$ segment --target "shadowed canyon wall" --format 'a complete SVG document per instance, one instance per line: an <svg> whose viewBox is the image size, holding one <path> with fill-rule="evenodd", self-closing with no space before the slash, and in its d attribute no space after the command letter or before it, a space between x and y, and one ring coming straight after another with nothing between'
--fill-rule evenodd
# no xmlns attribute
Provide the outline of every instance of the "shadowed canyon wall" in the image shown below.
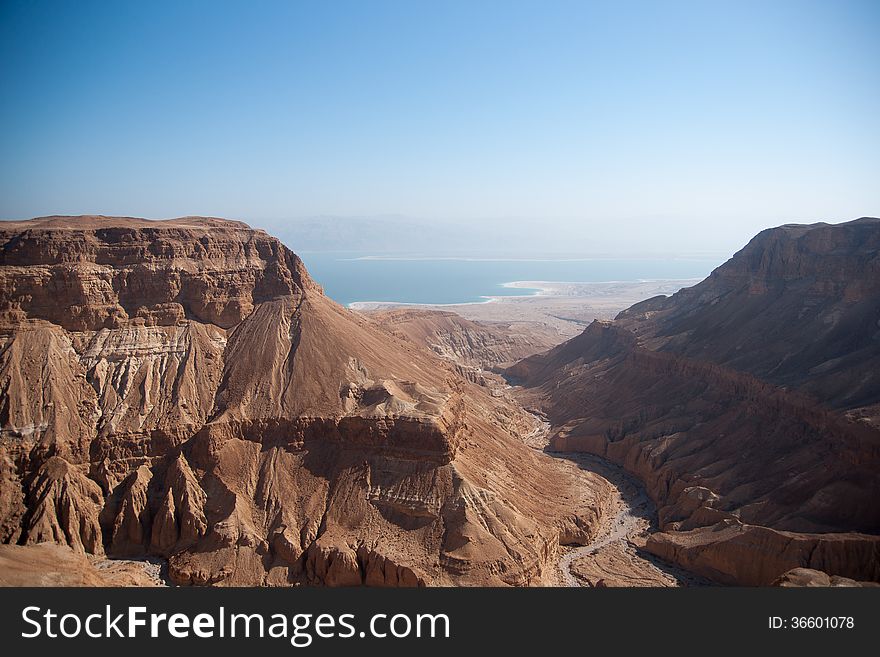
<svg viewBox="0 0 880 657"><path fill-rule="evenodd" d="M791 568L807 567L858 580L880 580L880 433L877 422L880 387L880 220L867 218L840 225L787 226L765 231L703 282L674 295L647 300L621 313L614 322L595 322L579 336L546 353L522 360L507 373L527 387L525 395L543 407L554 426L550 447L560 451L585 451L606 457L642 478L658 506L663 532L649 538L647 550L723 583L768 585Z"/></svg>

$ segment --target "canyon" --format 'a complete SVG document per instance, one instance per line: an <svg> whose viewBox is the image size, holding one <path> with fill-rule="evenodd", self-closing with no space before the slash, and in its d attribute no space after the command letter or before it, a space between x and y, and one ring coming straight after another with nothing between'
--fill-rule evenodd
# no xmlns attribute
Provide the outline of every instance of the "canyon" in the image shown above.
<svg viewBox="0 0 880 657"><path fill-rule="evenodd" d="M46 218L0 224L0 539L10 562L22 562L21 549L49 542L67 546L75 553L117 559L163 558L171 583L205 585L524 585L544 583L562 545L588 542L606 511L606 482L597 476L561 477L550 459L527 448L517 436L532 429L533 419L512 401L470 381L456 364L386 330L377 321L339 307L311 280L300 259L273 237L238 222L194 217L160 221L95 216Z"/></svg>
<svg viewBox="0 0 880 657"><path fill-rule="evenodd" d="M544 412L553 426L549 449L564 452L588 452L618 464L642 481L658 510L660 531L648 536L644 550L721 584L770 585L793 569L806 568L854 581L880 581L880 435L877 424L880 383L877 366L880 348L880 219L865 218L848 223L783 226L763 232L702 282L668 297L654 297L622 312L612 321L594 321L580 336L508 368L507 375L521 386L521 397Z"/></svg>
<svg viewBox="0 0 880 657"><path fill-rule="evenodd" d="M839 225L784 226L763 232L702 283L635 303L619 285L587 284L596 298L543 299L538 322L524 314L525 302L472 306L470 319L456 312L408 308L354 312L329 300L295 254L270 235L239 222L199 217L161 221L88 215L0 223L0 558L7 584L118 585L536 586L853 585L880 581L880 246L880 220L867 218Z"/></svg>

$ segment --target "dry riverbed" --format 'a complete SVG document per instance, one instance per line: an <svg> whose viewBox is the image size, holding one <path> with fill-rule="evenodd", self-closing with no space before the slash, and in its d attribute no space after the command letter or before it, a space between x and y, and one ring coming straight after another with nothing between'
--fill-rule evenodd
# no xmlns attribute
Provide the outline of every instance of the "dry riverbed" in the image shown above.
<svg viewBox="0 0 880 657"><path fill-rule="evenodd" d="M656 510L640 481L618 466L599 457L583 453L547 452L550 425L540 420L540 425L523 439L526 444L556 460L561 469L575 467L595 477L600 477L608 482L611 492L610 510L595 537L587 546L563 546L558 566L556 585L571 587L589 586L626 587L667 587L708 585L707 581L654 557L643 550L647 535L656 528Z"/></svg>

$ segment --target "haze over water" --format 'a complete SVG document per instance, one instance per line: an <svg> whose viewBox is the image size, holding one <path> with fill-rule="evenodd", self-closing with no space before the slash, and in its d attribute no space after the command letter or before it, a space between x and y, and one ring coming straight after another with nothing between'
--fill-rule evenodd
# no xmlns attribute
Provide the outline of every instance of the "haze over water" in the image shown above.
<svg viewBox="0 0 880 657"><path fill-rule="evenodd" d="M418 304L453 304L482 302L493 296L514 296L528 294L537 290L503 287L504 283L520 281L593 282L704 278L725 258L632 258L534 259L462 258L376 257L368 253L347 252L327 253L300 253L313 278L324 287L326 294L342 305L370 301Z"/></svg>

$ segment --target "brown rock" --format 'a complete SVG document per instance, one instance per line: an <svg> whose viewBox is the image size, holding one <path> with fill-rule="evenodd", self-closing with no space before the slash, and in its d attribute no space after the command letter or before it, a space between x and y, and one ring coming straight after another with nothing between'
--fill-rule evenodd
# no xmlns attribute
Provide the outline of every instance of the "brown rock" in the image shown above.
<svg viewBox="0 0 880 657"><path fill-rule="evenodd" d="M27 509L25 502L25 496L20 477L16 467L5 447L0 447L0 543L16 543L20 537L22 529L21 524Z"/></svg>
<svg viewBox="0 0 880 657"><path fill-rule="evenodd" d="M191 217L161 222L101 217L54 218L0 225L0 396L2 445L9 457L2 500L4 535L14 537L34 511L29 492L26 513L19 518L16 496L50 458L62 456L97 495L96 503L108 551L113 557L167 556L171 580L181 584L253 585L258 584L526 584L542 582L562 537L588 541L603 510L603 488L577 486L509 432L526 422L517 406L462 378L460 367L386 331L373 320L338 307L309 278L300 260L272 237L236 222Z"/></svg>
<svg viewBox="0 0 880 657"><path fill-rule="evenodd" d="M530 357L508 369L508 374L524 382L530 399L538 399L554 426L550 447L560 451L585 451L607 458L641 478L658 507L662 530L648 541L648 550L724 583L768 585L791 568L806 566L858 580L880 580L876 533L880 527L880 431L873 415L880 406L880 380L874 374L880 363L880 220L867 218L839 225L787 226L762 233L702 283L671 296L651 299L622 312L614 322L594 322L581 335L545 353Z"/></svg>
<svg viewBox="0 0 880 657"><path fill-rule="evenodd" d="M831 534L808 534L777 531L769 528L729 523L722 523L713 527L696 529L686 532L667 532L654 534L647 540L646 549L666 560L675 562L694 572L722 583L755 586L769 586L789 571L798 568L807 568L823 571L829 575L867 581L880 581L880 537L841 533Z"/></svg>
<svg viewBox="0 0 880 657"><path fill-rule="evenodd" d="M148 466L142 465L126 477L108 501L102 512L102 522L109 540L111 554L119 556L140 556L144 554L144 544L150 534L152 520L149 503L149 494L148 490L153 474Z"/></svg>
<svg viewBox="0 0 880 657"><path fill-rule="evenodd" d="M529 356L544 351L560 342L559 333L548 327L511 323L479 322L466 319L452 312L433 311L413 309L373 312L370 316L377 320L383 328L398 336L428 348L441 357L460 365L466 371L493 371L501 369Z"/></svg>
<svg viewBox="0 0 880 657"><path fill-rule="evenodd" d="M23 540L25 544L52 542L70 546L75 552L103 553L102 535L98 517L104 499L99 486L81 473L72 465L60 457L50 457L37 471L28 496L28 514L23 520Z"/></svg>
<svg viewBox="0 0 880 657"><path fill-rule="evenodd" d="M201 488L182 453L180 453L167 469L165 475L165 493L158 511L153 520L150 548L152 553L166 556L194 545L207 533L207 521L204 514L204 508L207 497Z"/></svg>
<svg viewBox="0 0 880 657"><path fill-rule="evenodd" d="M880 586L877 582L860 582L847 578L836 576L829 576L828 574L818 570L807 568L795 568L785 573L773 583L773 586L786 587L858 587L869 586L873 587Z"/></svg>
<svg viewBox="0 0 880 657"><path fill-rule="evenodd" d="M701 283L668 297L659 297L634 306L618 315L617 322L635 333L651 349L671 352L702 361L709 361L748 373L770 383L787 388L796 388L833 408L854 412L880 402L880 379L872 374L880 368L880 350L877 346L880 316L880 219L867 217L842 224L789 225L763 231Z"/></svg>

